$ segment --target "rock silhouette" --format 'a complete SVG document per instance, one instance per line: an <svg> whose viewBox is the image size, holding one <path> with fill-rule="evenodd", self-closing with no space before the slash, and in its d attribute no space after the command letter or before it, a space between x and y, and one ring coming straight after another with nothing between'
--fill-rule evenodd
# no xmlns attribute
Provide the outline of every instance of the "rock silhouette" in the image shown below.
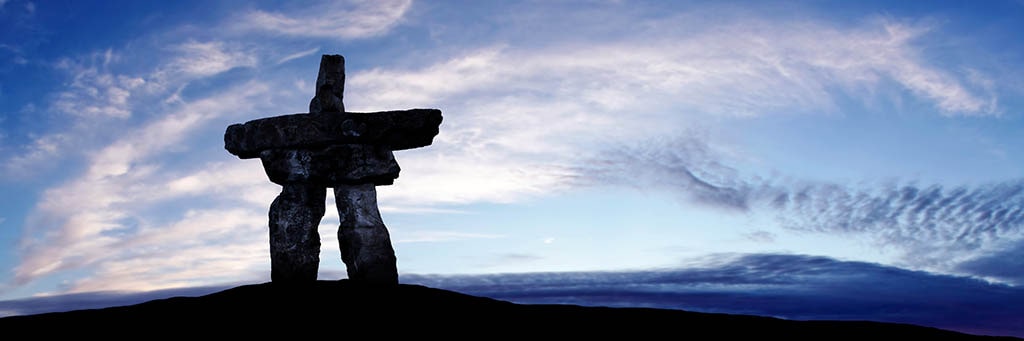
<svg viewBox="0 0 1024 341"><path fill-rule="evenodd" d="M229 126L224 133L225 149L242 159L259 157L270 180L282 186L282 193L271 203L269 215L272 282L281 283L310 283L316 281L319 265L320 240L317 228L325 212L326 187L333 188L341 221L338 233L342 261L347 265L348 278L354 281L385 285L398 285L396 258L389 235L377 209L375 185L391 185L399 175L400 169L392 151L428 146L438 133L442 117L439 109L417 109L368 113L344 112L345 59L340 55L323 55L316 84L316 93L309 105L310 112L265 118Z"/></svg>

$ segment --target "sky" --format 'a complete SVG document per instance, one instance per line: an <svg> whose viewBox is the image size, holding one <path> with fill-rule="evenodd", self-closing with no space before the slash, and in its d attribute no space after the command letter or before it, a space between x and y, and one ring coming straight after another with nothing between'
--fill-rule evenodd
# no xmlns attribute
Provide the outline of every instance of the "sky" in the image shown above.
<svg viewBox="0 0 1024 341"><path fill-rule="evenodd" d="M240 160L223 149L223 132L229 124L308 110L321 54L343 54L346 59L345 109L360 112L422 108L440 108L445 118L431 147L394 152L402 171L394 185L378 187L378 202L396 250L401 281L522 302L654 307L810 319L859 319L920 324L974 333L1024 336L1024 159L1014 152L1024 147L1024 4L1015 0L900 2L876 1L294 1L0 1L0 301L0 316L112 305L270 281L267 209L281 188L270 182L256 159ZM330 193L321 230L320 280L346 278L337 243L338 216Z"/></svg>

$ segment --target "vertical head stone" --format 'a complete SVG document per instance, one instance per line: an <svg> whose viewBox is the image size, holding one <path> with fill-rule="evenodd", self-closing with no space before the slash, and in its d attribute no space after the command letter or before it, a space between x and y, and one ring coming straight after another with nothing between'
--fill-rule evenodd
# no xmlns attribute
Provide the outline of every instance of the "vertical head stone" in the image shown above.
<svg viewBox="0 0 1024 341"><path fill-rule="evenodd" d="M343 55L323 55L321 61L319 72L316 84L316 91L315 96L311 101L309 111L310 113L331 112L345 112L343 101L343 97L345 78L345 61Z"/></svg>

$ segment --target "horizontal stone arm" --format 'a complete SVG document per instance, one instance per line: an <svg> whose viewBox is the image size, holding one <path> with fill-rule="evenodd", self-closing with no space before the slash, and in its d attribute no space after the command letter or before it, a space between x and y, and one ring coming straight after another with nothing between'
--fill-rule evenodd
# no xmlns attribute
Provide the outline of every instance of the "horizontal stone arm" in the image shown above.
<svg viewBox="0 0 1024 341"><path fill-rule="evenodd" d="M401 150L421 147L429 145L438 133L442 118L441 111L437 109L411 109L407 110L366 113L346 112L304 113L278 116L254 120L241 124L235 124L228 127L224 137L226 150L242 159L259 157L261 151L271 149L319 148L340 144L364 144L385 146L391 150Z"/></svg>
<svg viewBox="0 0 1024 341"><path fill-rule="evenodd" d="M260 157L267 175L272 182L283 185L291 183L307 183L320 185L326 187L334 187L338 185L359 185L364 184L391 185L399 175L400 168L395 159L392 151L382 146L358 144L333 145L324 149L270 149L262 151Z"/></svg>

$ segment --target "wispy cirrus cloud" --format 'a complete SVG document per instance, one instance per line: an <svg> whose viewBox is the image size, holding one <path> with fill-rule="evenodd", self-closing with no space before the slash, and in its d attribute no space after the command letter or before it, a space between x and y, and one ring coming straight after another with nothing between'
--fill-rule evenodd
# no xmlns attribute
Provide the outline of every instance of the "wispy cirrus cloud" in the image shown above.
<svg viewBox="0 0 1024 341"><path fill-rule="evenodd" d="M596 146L612 150L619 143L634 144L677 136L680 131L697 131L708 116L718 120L796 113L810 114L839 111L837 103L851 97L872 101L889 99L878 94L909 94L910 100L931 104L941 116L998 114L996 93L981 71L971 78L930 62L916 43L937 29L932 26L891 19L867 20L858 25L839 27L811 20L779 23L766 18L744 16L711 23L706 19L687 25L688 14L626 27L628 39L592 41L581 38L557 45L525 49L508 42L460 53L419 66L400 69L377 68L349 74L346 99L348 107L361 112L406 107L443 107L447 119L430 152L410 151L399 154L402 164L419 170L399 180L403 194L381 191L391 200L433 197L440 203L513 200L567 188L566 184L595 179L579 173L580 162L601 162L593 159L579 160ZM728 167L669 169L674 162L708 162L709 158L691 158L696 149L664 156L681 160L646 160L669 163L660 167L630 171L670 171L671 186L686 188L686 194L744 209L748 188L741 182L732 183ZM644 156L619 155L614 158Z"/></svg>
<svg viewBox="0 0 1024 341"><path fill-rule="evenodd" d="M57 68L66 70L72 74L72 78L67 90L59 94L54 106L59 111L76 116L83 116L87 118L97 117L126 118L130 117L131 113L129 100L133 91L145 85L146 81L143 77L116 74L109 71L112 63L116 63L119 57L113 50L109 49L104 52L93 54L89 60L82 62L65 59L58 63Z"/></svg>
<svg viewBox="0 0 1024 341"><path fill-rule="evenodd" d="M123 291L146 291L197 286L238 281L244 279L251 281L268 281L269 264L263 261L269 252L265 229L266 221L263 210L246 208L242 209L226 209L190 210L177 220L169 223L140 227L137 231L126 232L124 236L109 244L110 250L94 262L92 276L70 282L64 289L65 292L91 292L112 290Z"/></svg>
<svg viewBox="0 0 1024 341"><path fill-rule="evenodd" d="M250 52L238 47L233 47L222 41L208 41L204 42L188 41L171 48L179 55L176 59L168 63L165 71L172 74L182 73L187 76L196 77L205 77L221 73L237 67L251 67L256 65L257 61L256 57Z"/></svg>
<svg viewBox="0 0 1024 341"><path fill-rule="evenodd" d="M59 155L63 146L67 145L69 137L63 133L53 133L33 138L31 145L20 146L21 152L8 158L5 163L3 170L6 175L17 177L22 177L30 175L36 170L37 166Z"/></svg>
<svg viewBox="0 0 1024 341"><path fill-rule="evenodd" d="M150 121L135 132L115 141L91 155L85 171L79 176L46 191L27 221L26 231L21 243L22 259L15 271L15 282L23 284L33 279L61 270L78 268L100 263L115 264L120 260L133 258L112 250L126 251L115 246L150 230L144 228L151 218L140 212L160 207L160 203L175 195L186 194L187 190L167 191L181 181L158 172L162 165L158 156L176 146L205 123L223 114L261 102L254 98L265 95L266 86L250 83L190 103L167 115ZM159 258L171 258L162 254Z"/></svg>
<svg viewBox="0 0 1024 341"><path fill-rule="evenodd" d="M354 1L326 2L313 6L298 8L290 11L278 12L255 10L247 12L231 25L236 29L244 31L258 31L287 36L308 37L348 40L373 37L384 34L397 24L412 4L412 0L389 0L387 1Z"/></svg>
<svg viewBox="0 0 1024 341"><path fill-rule="evenodd" d="M64 117L47 132L29 135L29 143L4 150L3 171L5 175L19 178L34 176L51 167L55 160L60 160L81 151L81 147L94 136L98 124L106 124L116 121L120 124L133 116L133 106L140 96L145 97L152 85L144 76L115 72L122 56L111 48L75 58L62 58L51 67L67 74L68 80L63 89L52 96L52 100L47 109L37 109L34 104L26 105L21 114L26 115L43 115L48 112Z"/></svg>
<svg viewBox="0 0 1024 341"><path fill-rule="evenodd" d="M244 161L232 160L234 162L212 162L201 165L196 169L173 175L160 190L173 197L194 197L213 196L227 200L240 201L257 205L268 205L280 191L279 186L270 183L262 168L262 164L255 160Z"/></svg>
<svg viewBox="0 0 1024 341"><path fill-rule="evenodd" d="M366 103L418 103L442 100L467 94L482 95L479 89L501 89L503 94L516 93L523 97L536 93L546 93L556 98L573 98L576 102L608 109L636 108L645 99L660 99L662 105L681 105L685 108L718 115L744 116L772 114L781 111L819 112L835 110L835 87L857 95L870 95L887 81L901 85L949 115L990 115L991 92L984 86L974 87L971 79L984 78L984 74L964 77L929 62L916 42L935 30L929 26L892 20L870 20L859 26L841 28L815 21L781 23L759 17L743 17L716 23L687 24L688 14L666 19L647 21L631 27L630 39L593 41L581 39L560 46L526 50L499 45L481 49L417 70L372 70L350 80L354 85L370 87ZM664 25L672 26L670 30L657 30ZM777 90L783 88L792 90L781 93Z"/></svg>
<svg viewBox="0 0 1024 341"><path fill-rule="evenodd" d="M179 91L196 79L212 76L234 68L255 66L256 59L239 48L219 41L198 42L190 41L170 47L169 60L163 60L149 72L120 72L124 62L122 53L112 49L87 54L78 58L65 58L56 63L55 68L67 72L69 80L64 89L55 95L50 107L55 112L67 115L68 119L62 120L49 131L32 138L32 143L11 149L12 154L8 156L3 169L8 175L27 176L32 174L31 170L43 167L49 162L70 156L82 156L84 145L96 145L111 141L115 135L103 133L114 128L133 129L127 120L138 115L147 116L166 110L162 105L168 102L180 101ZM166 134L159 129L175 129L175 126L156 127L151 132L155 134ZM145 146L120 145L125 151Z"/></svg>

